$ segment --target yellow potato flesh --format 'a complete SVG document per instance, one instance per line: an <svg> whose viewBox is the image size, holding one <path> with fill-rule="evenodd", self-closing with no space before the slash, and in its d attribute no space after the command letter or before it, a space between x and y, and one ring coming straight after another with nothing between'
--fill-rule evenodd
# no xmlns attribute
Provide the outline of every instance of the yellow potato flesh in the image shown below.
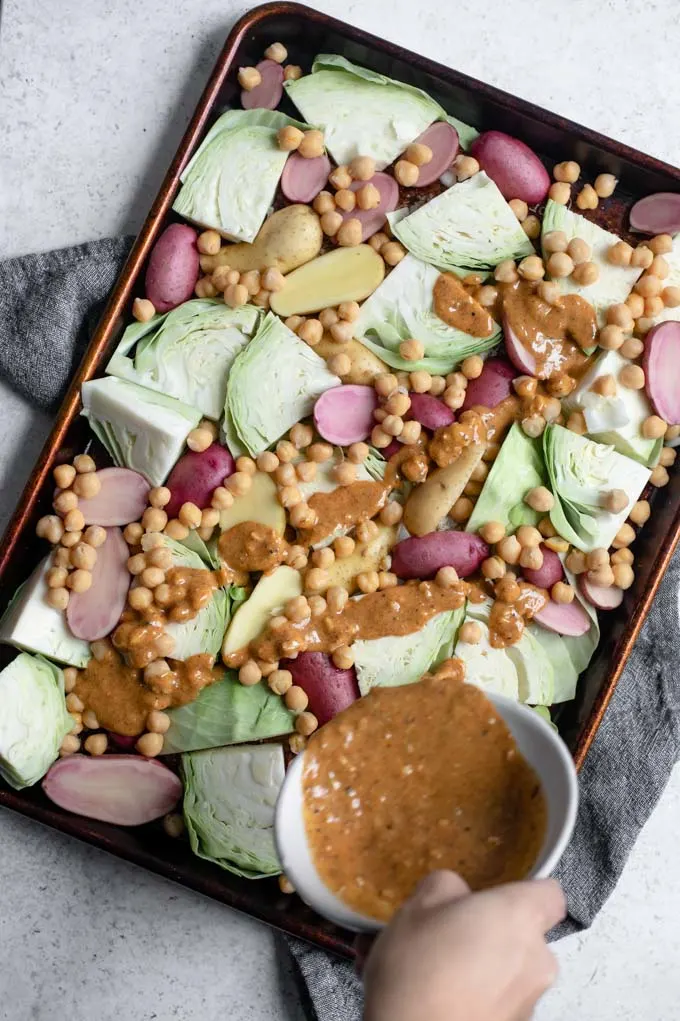
<svg viewBox="0 0 680 1021"><path fill-rule="evenodd" d="M231 507L220 512L220 528L223 533L241 522L252 521L270 527L279 535L284 535L286 523L285 511L277 500L277 487L271 476L262 472L258 472L253 475L251 488L245 494L235 497Z"/></svg>
<svg viewBox="0 0 680 1021"><path fill-rule="evenodd" d="M274 267L285 275L315 258L322 248L323 236L318 215L307 205L295 204L277 211L266 220L253 243L241 243L224 246L216 256L201 257L201 266L205 272L212 272L217 266L226 265L240 272Z"/></svg>
<svg viewBox="0 0 680 1021"><path fill-rule="evenodd" d="M367 543L362 545L357 544L351 556L336 559L327 570L331 586L341 586L351 593L357 590L356 579L357 575L363 572L383 570L382 562L396 541L397 529L392 526L380 526L378 535Z"/></svg>
<svg viewBox="0 0 680 1021"><path fill-rule="evenodd" d="M403 517L404 525L412 535L422 536L434 531L456 501L461 495L474 470L480 462L485 448L483 444L473 443L466 447L454 462L433 472L424 483L413 488L406 503Z"/></svg>
<svg viewBox="0 0 680 1021"><path fill-rule="evenodd" d="M384 278L385 266L381 257L368 245L362 244L354 247L340 248L320 256L289 274L282 290L271 296L270 304L272 311L284 318L296 314L308 314L329 307L334 307L344 301L362 301L376 289Z"/></svg>
<svg viewBox="0 0 680 1021"><path fill-rule="evenodd" d="M363 345L360 341L353 339L347 343L339 344L327 334L325 334L320 343L314 347L314 351L321 357L326 359L338 354L345 354L349 357L351 365L349 372L341 376L343 383L352 384L371 385L378 375L391 371L385 363Z"/></svg>

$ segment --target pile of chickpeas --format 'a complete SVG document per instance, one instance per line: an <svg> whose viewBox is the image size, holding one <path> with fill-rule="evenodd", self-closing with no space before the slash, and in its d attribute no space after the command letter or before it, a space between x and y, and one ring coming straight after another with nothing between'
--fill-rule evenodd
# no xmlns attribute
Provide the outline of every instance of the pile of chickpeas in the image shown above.
<svg viewBox="0 0 680 1021"><path fill-rule="evenodd" d="M72 464L61 464L54 469L53 476L58 489L52 502L56 514L44 516L37 524L36 533L57 547L53 554L53 565L46 574L47 590L46 602L55 609L65 610L69 604L70 593L86 593L92 585L92 572L97 562L97 550L106 540L106 530L98 525L85 526L85 517L79 507L79 501L96 497L101 490L101 482L97 474L94 460L87 453L76 456Z"/></svg>
<svg viewBox="0 0 680 1021"><path fill-rule="evenodd" d="M251 91L261 84L262 78L260 71L256 67L250 66L240 67L238 73L238 82L245 91ZM284 64L288 57L288 52L285 46L280 42L274 42L264 50L264 59L273 61L279 64ZM298 80L302 75L302 68L298 65L287 64L284 68L284 80Z"/></svg>

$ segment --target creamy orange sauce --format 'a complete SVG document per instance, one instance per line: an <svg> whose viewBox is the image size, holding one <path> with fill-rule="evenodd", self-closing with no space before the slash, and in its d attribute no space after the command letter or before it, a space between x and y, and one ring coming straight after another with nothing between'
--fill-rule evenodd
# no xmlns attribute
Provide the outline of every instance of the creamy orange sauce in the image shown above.
<svg viewBox="0 0 680 1021"><path fill-rule="evenodd" d="M154 679L153 686L145 682L142 670L127 665L120 654L113 649L101 659L92 658L84 670L79 671L74 690L86 707L94 712L101 727L124 736L136 736L144 731L147 716L151 710L160 710L194 701L202 688L222 677L222 672L213 668L213 658L205 654L190 657L185 661L169 660L170 672Z"/></svg>
<svg viewBox="0 0 680 1021"><path fill-rule="evenodd" d="M472 444L485 444L487 440L487 427L481 414L473 409L462 413L457 421L449 425L436 430L429 444L428 451L431 456L439 467L444 467L455 461L460 455L464 449Z"/></svg>
<svg viewBox="0 0 680 1021"><path fill-rule="evenodd" d="M590 303L579 295L563 294L558 305L552 306L542 300L531 283L521 281L515 284L501 285L503 313L514 334L535 360L537 377L547 379L556 374L579 375L583 370L588 358L582 350L595 345L597 333L597 322L594 310Z"/></svg>
<svg viewBox="0 0 680 1021"><path fill-rule="evenodd" d="M433 308L436 315L448 325L475 337L482 338L488 337L494 332L495 324L490 314L463 285L456 275L449 273L441 273L436 281L433 290Z"/></svg>
<svg viewBox="0 0 680 1021"><path fill-rule="evenodd" d="M463 606L467 589L466 583L460 582L453 587L446 589L428 581L416 581L367 594L360 599L350 599L340 613L328 613L302 624L286 621L273 629L270 627L249 646L254 657L271 663L304 650L329 652L342 645L350 644L354 641L409 634L421 629L432 617L442 612Z"/></svg>
<svg viewBox="0 0 680 1021"><path fill-rule="evenodd" d="M520 641L525 628L525 623L529 620L546 605L548 598L548 593L525 582L519 582L520 593L518 599L513 602L508 602L498 599L493 602L490 610L488 626L489 630L489 644L495 648L502 648L515 644Z"/></svg>
<svg viewBox="0 0 680 1021"><path fill-rule="evenodd" d="M308 505L317 513L317 522L312 528L299 530L299 540L308 545L313 546L339 529L348 530L360 522L373 518L384 505L393 485L388 481L358 481L346 486L339 486L329 492L316 492L309 498Z"/></svg>
<svg viewBox="0 0 680 1021"><path fill-rule="evenodd" d="M247 521L235 525L221 535L218 544L220 556L225 565L238 572L268 572L284 561L288 544L273 528L257 522Z"/></svg>
<svg viewBox="0 0 680 1021"><path fill-rule="evenodd" d="M460 873L474 890L525 878L538 858L546 830L547 812L538 777L519 753L508 728L481 690L449 677L426 677L418 683L395 688L375 689L337 716L311 738L305 754L303 785L305 827L315 866L326 885L351 908L387 922L422 878L435 869L450 869Z"/></svg>

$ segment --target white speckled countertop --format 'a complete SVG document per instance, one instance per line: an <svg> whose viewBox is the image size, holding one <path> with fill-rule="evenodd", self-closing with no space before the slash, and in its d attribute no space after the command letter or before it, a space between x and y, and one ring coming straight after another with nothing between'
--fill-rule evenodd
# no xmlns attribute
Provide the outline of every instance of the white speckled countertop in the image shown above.
<svg viewBox="0 0 680 1021"><path fill-rule="evenodd" d="M22 254L139 228L231 23L246 7L228 0L106 0L4 0L0 30L0 256ZM280 968L270 930L217 904L10 813L0 812L0 1020L51 1021L55 1016L102 1021L184 1021L301 1019L288 968ZM422 0L415 21L413 0L317 0L329 12L552 109L674 163L680 163L680 133L677 129L677 0L545 0L539 5L533 0L458 0L454 5ZM573 1015L605 1021L679 1017L680 893L674 866L680 841L680 777L678 773L642 835L618 888L590 932L559 944L562 979L537 1010L538 1021L563 1021ZM4 424L0 450L0 527L4 525L50 423L0 385Z"/></svg>

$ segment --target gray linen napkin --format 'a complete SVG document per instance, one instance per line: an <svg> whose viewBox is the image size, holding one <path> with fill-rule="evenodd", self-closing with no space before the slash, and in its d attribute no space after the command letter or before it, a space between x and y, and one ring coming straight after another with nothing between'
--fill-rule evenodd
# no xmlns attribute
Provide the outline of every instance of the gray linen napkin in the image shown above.
<svg viewBox="0 0 680 1021"><path fill-rule="evenodd" d="M658 801L680 752L680 704L677 689L679 553L671 564L596 737L580 777L581 801L575 836L556 873L568 896L568 919L551 934L553 939L588 927L612 891L639 832ZM108 239L59 251L0 262L0 376L30 401L48 408L58 402L83 351L95 320L128 252L132 239ZM359 1021L362 1008L361 984L351 965L297 940L285 937L307 987L309 1011L320 1021Z"/></svg>

